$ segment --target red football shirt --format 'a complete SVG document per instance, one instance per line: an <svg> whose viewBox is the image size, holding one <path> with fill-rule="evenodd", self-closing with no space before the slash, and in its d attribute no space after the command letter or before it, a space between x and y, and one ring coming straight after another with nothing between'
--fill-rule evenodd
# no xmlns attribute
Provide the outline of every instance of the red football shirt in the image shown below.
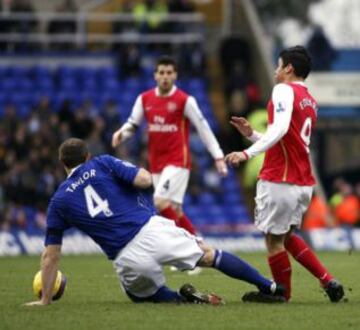
<svg viewBox="0 0 360 330"><path fill-rule="evenodd" d="M289 127L287 133L274 145L266 151L265 158L259 177L261 179L273 182L284 182L299 185L311 186L315 184L315 180L312 172L309 154L309 146L312 129L316 125L317 109L317 105L315 100L309 93L306 86L302 84L293 83L288 85L293 89L294 94L293 109ZM276 110L271 99L267 107L269 124L273 124L274 111L282 111L281 104Z"/></svg>
<svg viewBox="0 0 360 330"><path fill-rule="evenodd" d="M185 168L190 168L191 161L189 147L189 119L184 116L185 106L188 96L186 93L178 89L173 93L168 96L157 96L154 88L145 92L141 95L144 113L148 126L148 152L149 164L151 173L160 173L164 167L168 165L172 165Z"/></svg>

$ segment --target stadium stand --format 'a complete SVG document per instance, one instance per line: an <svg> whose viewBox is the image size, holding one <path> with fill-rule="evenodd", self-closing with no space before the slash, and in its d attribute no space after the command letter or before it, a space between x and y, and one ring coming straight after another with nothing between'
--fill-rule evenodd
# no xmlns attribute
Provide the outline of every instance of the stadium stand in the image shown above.
<svg viewBox="0 0 360 330"><path fill-rule="evenodd" d="M35 224L32 228L41 227L47 200L64 176L62 169L56 164L53 154L61 140L73 134L87 138L94 153L111 152L110 145L111 134L127 117L137 94L153 86L152 71L153 58L146 58L144 52L153 41L151 34L131 33L115 33L111 28L112 21L129 19L125 12L116 15L110 10L99 12L82 11L82 0L78 8L82 15L73 12L69 17L77 22L78 31L65 36L49 36L45 28L53 15L46 11L36 17L41 21L35 34L2 33L0 37L1 48L8 59L0 63L0 177L1 183L0 192L3 196L0 200L3 216L0 221L22 228L24 222ZM199 12L186 14L178 23L187 28L174 31L170 30L159 36L160 40L171 40L180 60L188 59L179 68L188 68L191 62L194 66L183 75L177 85L195 96L212 129L219 135L223 133L218 120L222 115L226 122L232 110L229 102L231 95L238 94L245 97L246 102L239 102L237 109L244 115L262 106L262 100L271 84L272 62L269 71L266 59L271 60L264 48L267 43L260 38L248 38L255 35L257 21L242 19L242 13L250 14L247 1L233 1L233 10L228 12L228 19L233 20L227 32L238 40L240 36L249 49L235 60L240 61L233 71L233 81L226 75L221 76L221 66L210 60L206 68L205 49L201 49L192 59L187 58L185 50L197 51L204 40L204 19ZM214 183L211 159L194 133L191 138L194 163L193 173L194 181L185 200L185 209L203 233L236 232L239 225L251 227L249 214L244 202L246 198L240 187L236 173L231 169L229 177ZM52 60L39 61L30 65L13 60L12 56L17 44L28 43L36 46L36 51L43 52L54 50L50 45L54 42L63 43L63 39L71 44L70 49L59 49L68 52L65 57L73 51L83 54L82 62L70 65L65 61L61 66L55 66ZM133 61L122 54L116 54L112 65L92 66L86 60L99 50L114 50L111 46L118 43L123 47L128 41L130 45L136 44L139 52L134 58L142 63L136 63L136 70L128 72L122 68L125 60ZM332 63L331 69L336 73L360 71L359 49L340 49L336 46L337 56ZM349 120L360 113L358 106L321 106L319 113L322 118L345 118ZM137 142L128 144L128 150L120 148L119 155L144 165L144 136L137 134ZM214 96L210 100L209 85L221 94L223 86L231 87L222 98L223 106L217 106L223 114L215 113ZM214 29L205 44L209 49L218 48L224 35ZM217 64L219 75L210 84L206 78ZM30 21L34 18L30 15L21 13L15 15L12 19ZM231 135L223 145L224 149L231 147L238 135ZM240 80L248 66L253 71L255 57L257 72L251 72L247 78ZM106 25L99 24L97 14L105 15ZM68 17L58 14L55 19L61 21ZM3 26L10 18L5 16L1 18ZM169 20L177 18L176 14L170 13ZM28 61L38 53L28 54ZM36 0L36 9L41 9L37 5L44 2ZM218 43L215 47L210 43L210 39ZM64 54L58 53L54 57L62 58ZM222 16L219 9L214 17ZM54 10L48 3L46 10Z"/></svg>
<svg viewBox="0 0 360 330"><path fill-rule="evenodd" d="M96 68L85 66L77 67L62 65L55 69L44 66L16 66L0 67L0 112L2 123L1 127L3 142L6 146L6 153L2 159L2 179L5 189L5 203L11 206L5 208L5 221L4 228L15 227L24 227L31 231L41 228L37 219L43 214L48 200L54 190L64 176L56 163L54 151L63 137L72 134L87 138L95 156L99 152L111 152L108 133L115 129L109 126L115 124L108 119L107 107L111 104L116 110L117 126L126 119L138 93L153 86L153 80L145 73L138 77L124 77L112 66ZM220 182L221 191L211 191L203 177L200 181L205 192L197 196L187 195L185 208L202 233L206 233L233 230L237 223L249 223L249 215L243 202L240 187L235 174L232 170L229 176ZM219 132L219 125L214 116L207 91L206 82L203 78L190 78L178 81L180 86L194 95L214 132ZM212 162L203 145L193 134L192 139L192 149L201 174L211 170ZM139 150L135 148L130 148L130 158L138 161ZM9 156L14 158L10 161L15 164L15 170L10 171ZM29 173L33 176L34 182L26 182ZM33 165L26 162L28 157L34 157ZM51 146L51 150L44 150L47 144ZM10 131L10 121L14 127ZM14 182L16 176L19 180ZM38 210L32 207L37 206Z"/></svg>

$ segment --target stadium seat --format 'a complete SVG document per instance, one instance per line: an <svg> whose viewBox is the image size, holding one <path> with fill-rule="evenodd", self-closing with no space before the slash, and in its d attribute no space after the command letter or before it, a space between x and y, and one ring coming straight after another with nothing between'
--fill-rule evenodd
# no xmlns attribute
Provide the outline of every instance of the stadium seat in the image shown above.
<svg viewBox="0 0 360 330"><path fill-rule="evenodd" d="M112 91L115 92L119 92L120 90L120 85L118 80L114 78L108 78L104 80L100 83L100 89L102 89L104 91L108 91L108 92Z"/></svg>
<svg viewBox="0 0 360 330"><path fill-rule="evenodd" d="M25 105L29 105L31 100L31 94L29 93L14 92L11 94L9 94L9 101L17 106L25 104Z"/></svg>
<svg viewBox="0 0 360 330"><path fill-rule="evenodd" d="M97 72L95 69L88 67L79 67L77 71L77 76L79 80L79 81L84 82L88 80L96 80L97 78Z"/></svg>
<svg viewBox="0 0 360 330"><path fill-rule="evenodd" d="M8 94L1 91L0 92L0 104L4 104L8 102L9 98L9 95Z"/></svg>
<svg viewBox="0 0 360 330"><path fill-rule="evenodd" d="M235 223L240 222L244 223L248 223L249 221L249 213L245 206L241 205L229 205L223 210L226 212L227 218L228 218L230 222Z"/></svg>
<svg viewBox="0 0 360 330"><path fill-rule="evenodd" d="M131 77L124 80L123 81L124 88L127 90L137 94L141 92L146 88L143 83L141 79L136 77Z"/></svg>
<svg viewBox="0 0 360 330"><path fill-rule="evenodd" d="M102 94L98 94L97 97L97 101L98 103L103 105L107 102L109 101L113 101L118 103L121 98L120 95L120 93L115 92L111 92L107 91L109 92L103 92Z"/></svg>
<svg viewBox="0 0 360 330"><path fill-rule="evenodd" d="M30 69L30 76L34 78L32 79L52 79L53 73L52 75L52 71L47 67L43 66L35 66Z"/></svg>
<svg viewBox="0 0 360 330"><path fill-rule="evenodd" d="M227 177L223 179L223 183L222 186L225 192L236 192L238 188L238 184L237 181L234 181L228 177Z"/></svg>
<svg viewBox="0 0 360 330"><path fill-rule="evenodd" d="M208 192L202 192L198 197L198 202L202 207L206 208L209 206L216 204L216 200L213 194Z"/></svg>
<svg viewBox="0 0 360 330"><path fill-rule="evenodd" d="M59 67L56 73L56 77L59 79L67 78L71 78L76 79L76 70L72 67L64 65L65 66L59 66Z"/></svg>
<svg viewBox="0 0 360 330"><path fill-rule="evenodd" d="M97 75L100 82L109 79L117 79L118 77L118 73L116 69L112 67L102 67L97 70Z"/></svg>
<svg viewBox="0 0 360 330"><path fill-rule="evenodd" d="M83 91L92 91L95 93L98 91L99 87L98 83L96 79L92 77L87 78L89 79L85 79L80 82L81 87Z"/></svg>
<svg viewBox="0 0 360 330"><path fill-rule="evenodd" d="M187 81L187 88L192 91L203 92L201 93L206 93L206 89L205 80L200 78L192 78Z"/></svg>
<svg viewBox="0 0 360 330"><path fill-rule="evenodd" d="M19 90L23 91L27 91L29 92L33 90L34 86L34 85L33 81L27 78L22 78L24 79L19 79L17 82L17 86Z"/></svg>
<svg viewBox="0 0 360 330"><path fill-rule="evenodd" d="M5 78L7 76L8 72L8 67L2 66L0 66L0 80Z"/></svg>
<svg viewBox="0 0 360 330"><path fill-rule="evenodd" d="M15 90L16 90L16 87L17 83L15 79L10 78L6 78L2 80L1 83L0 87L2 91L6 93L10 93Z"/></svg>
<svg viewBox="0 0 360 330"><path fill-rule="evenodd" d="M18 78L26 78L29 74L29 70L27 67L19 66L10 66L9 69L7 73L9 77Z"/></svg>
<svg viewBox="0 0 360 330"><path fill-rule="evenodd" d="M125 90L127 91L119 91L121 90L117 91L118 98L122 104L131 105L131 108L134 103L136 99L138 94L136 92Z"/></svg>
<svg viewBox="0 0 360 330"><path fill-rule="evenodd" d="M76 91L78 88L78 84L74 77L66 76L61 79L59 83L59 87L61 91L68 92L66 91L72 92Z"/></svg>
<svg viewBox="0 0 360 330"><path fill-rule="evenodd" d="M45 91L54 90L54 84L53 80L49 78L44 76L45 77L40 77L35 80L34 83L36 89L41 89L39 90Z"/></svg>
<svg viewBox="0 0 360 330"><path fill-rule="evenodd" d="M86 90L84 91L79 92L79 102L84 102L86 100L91 100L91 101L96 103L100 101L99 100L97 97L96 93L93 91Z"/></svg>
<svg viewBox="0 0 360 330"><path fill-rule="evenodd" d="M228 192L223 194L223 200L225 204L232 205L240 204L242 203L242 199L241 196L240 191L234 191L232 192ZM237 189L235 190L238 190L238 187L236 187Z"/></svg>

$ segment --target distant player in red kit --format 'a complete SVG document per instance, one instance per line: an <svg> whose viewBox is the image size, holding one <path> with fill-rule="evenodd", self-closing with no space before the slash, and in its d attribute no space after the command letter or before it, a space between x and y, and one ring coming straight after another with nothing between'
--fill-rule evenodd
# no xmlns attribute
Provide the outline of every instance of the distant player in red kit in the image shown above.
<svg viewBox="0 0 360 330"><path fill-rule="evenodd" d="M315 182L312 172L309 154L309 146L312 129L315 125L317 117L317 106L316 102L309 92L304 82L311 69L311 60L305 48L298 46L282 50L279 56L275 77L277 84L273 89L271 99L268 104L268 127L266 133L261 134L253 130L245 118L233 117L230 122L241 134L254 143L244 151L229 153L225 158L226 162L234 166L261 153L266 152L263 166L259 175L256 197L255 224L265 235L268 252L268 261L275 281L284 285L286 289L286 299L289 300L291 295L291 267L288 252L303 266L318 279L332 302L340 301L344 295L343 286L337 281L333 277L318 259L305 241L293 232L294 228L300 227L303 215L308 207L312 195ZM254 292L254 302L259 294Z"/></svg>
<svg viewBox="0 0 360 330"><path fill-rule="evenodd" d="M153 178L154 192L154 204L161 215L175 221L178 226L195 235L195 228L182 210L183 199L188 183L191 163L189 145L189 126L190 122L194 125L200 137L215 161L216 168L221 175L227 175L227 167L224 160L224 155L206 120L203 116L194 97L189 95L175 86L175 82L177 78L177 67L175 61L170 57L164 56L158 60L154 76L157 86L139 95L133 107L132 112L126 123L112 135L112 146L115 147L132 136L145 117L147 123L148 139L148 154L150 170Z"/></svg>

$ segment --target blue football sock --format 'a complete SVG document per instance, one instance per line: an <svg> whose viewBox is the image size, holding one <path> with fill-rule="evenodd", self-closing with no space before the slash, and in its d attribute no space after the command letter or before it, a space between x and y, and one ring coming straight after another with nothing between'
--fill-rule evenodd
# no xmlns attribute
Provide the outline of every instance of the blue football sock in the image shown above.
<svg viewBox="0 0 360 330"><path fill-rule="evenodd" d="M239 279L247 282L253 284L259 288L259 290L265 293L271 293L271 286L273 282L263 277L257 270L247 263L238 257L227 252L219 250L215 250L215 255L213 267L217 269L227 275L233 278Z"/></svg>
<svg viewBox="0 0 360 330"><path fill-rule="evenodd" d="M135 296L129 292L127 290L126 292L130 299L135 302L138 303L144 302L165 303L183 302L183 298L175 291L173 291L167 287L166 286L162 286L156 293L151 296L147 297L139 297Z"/></svg>

